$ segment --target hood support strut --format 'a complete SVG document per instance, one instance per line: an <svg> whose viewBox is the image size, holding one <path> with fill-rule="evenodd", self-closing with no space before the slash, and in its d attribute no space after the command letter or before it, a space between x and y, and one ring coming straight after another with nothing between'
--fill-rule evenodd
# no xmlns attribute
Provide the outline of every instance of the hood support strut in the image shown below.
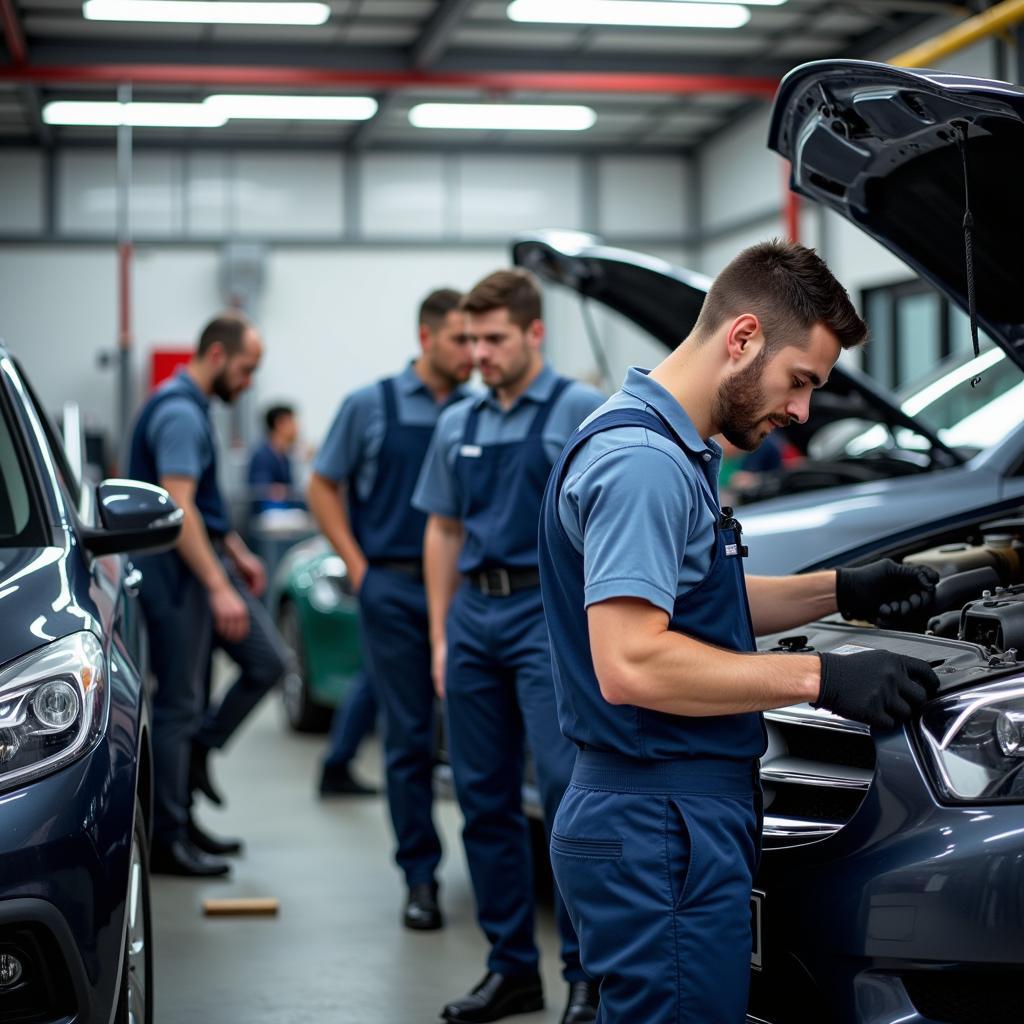
<svg viewBox="0 0 1024 1024"><path fill-rule="evenodd" d="M971 335L975 356L980 356L980 349L978 333L973 255L973 242L974 220L970 205L968 168L967 163L967 143L969 126L967 121L955 121L951 123L957 135L957 146L961 159L964 182L964 216L963 221L968 307ZM976 387L982 378L978 375L971 382L972 388Z"/></svg>

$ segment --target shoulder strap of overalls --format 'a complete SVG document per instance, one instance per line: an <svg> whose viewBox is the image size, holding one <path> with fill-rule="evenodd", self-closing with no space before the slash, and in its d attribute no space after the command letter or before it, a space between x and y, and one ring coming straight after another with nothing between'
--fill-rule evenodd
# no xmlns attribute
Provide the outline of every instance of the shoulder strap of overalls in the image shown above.
<svg viewBox="0 0 1024 1024"><path fill-rule="evenodd" d="M380 386L384 409L386 422L391 423L397 421L397 402L396 398L393 378L385 378L380 381Z"/></svg>
<svg viewBox="0 0 1024 1024"><path fill-rule="evenodd" d="M535 437L541 434L559 398L571 383L570 379L563 377L558 377L548 399L539 406L535 413L527 437Z"/></svg>

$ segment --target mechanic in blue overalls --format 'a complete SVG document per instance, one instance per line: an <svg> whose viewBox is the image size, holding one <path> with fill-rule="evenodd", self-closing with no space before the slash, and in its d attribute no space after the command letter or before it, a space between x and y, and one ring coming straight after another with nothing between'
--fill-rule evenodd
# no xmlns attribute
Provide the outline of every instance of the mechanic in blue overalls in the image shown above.
<svg viewBox="0 0 1024 1024"><path fill-rule="evenodd" d="M444 288L431 293L421 305L418 324L421 355L401 372L356 391L346 398L315 461L307 502L322 531L346 564L350 580L359 597L363 651L382 712L388 801L397 843L396 860L405 877L408 890L403 919L407 928L425 931L440 928L444 924L437 897L436 871L443 851L432 817L432 784L435 706L422 561L425 516L411 507L412 494L440 410L468 393L462 388L472 372L472 353L464 334L459 292Z"/></svg>
<svg viewBox="0 0 1024 1024"><path fill-rule="evenodd" d="M263 352L259 332L242 316L228 313L211 321L204 329L192 360L148 399L134 424L128 461L129 476L164 486L184 513L183 529L174 551L134 559L143 574L140 597L148 628L151 664L158 683L153 702L154 814L151 866L155 871L190 876L226 874L229 865L217 855L239 852L239 841L218 839L204 832L190 815L191 791L198 788L220 803L205 766L210 750L221 748L263 696L284 674L287 652L266 609L258 599L267 581L263 566L232 529L217 478L217 442L210 416L210 401L215 396L230 404L250 386ZM242 670L221 701L203 717L210 652L213 643L223 648Z"/></svg>
<svg viewBox="0 0 1024 1024"><path fill-rule="evenodd" d="M534 901L529 830L522 806L524 741L532 755L546 824L551 822L571 772L574 749L559 733L537 566L537 527L541 496L550 470L568 436L603 400L596 390L557 376L542 360L541 296L534 278L523 270L496 271L475 286L462 304L477 366L489 391L448 409L440 418L413 502L430 515L424 549L436 687L446 696L448 746L456 791L465 821L463 836L481 927L491 944L487 975L467 996L447 1004L441 1015L451 1022L489 1021L542 1008L543 998L533 929ZM595 1020L597 988L580 966L577 939L560 899L556 908L569 996L563 1024Z"/></svg>
<svg viewBox="0 0 1024 1024"><path fill-rule="evenodd" d="M573 775L554 822L550 846L555 876L581 939L582 966L602 980L599 1022L610 1024L740 1024L745 1021L752 940L750 897L760 849L761 819L757 764L766 743L761 711L806 701L884 730L906 720L938 682L924 661L882 651L838 654L754 654L754 636L780 631L837 611L854 618L898 617L931 600L935 574L886 560L858 568L778 578L744 577L741 527L716 497L721 448L707 438L719 433L744 451L756 448L774 426L807 419L811 392L825 381L842 349L861 343L867 332L844 290L812 250L777 240L756 245L738 255L716 278L691 335L651 373L631 368L621 389L570 439L548 484L540 521L540 565L546 617L552 638L560 728L579 748Z"/></svg>

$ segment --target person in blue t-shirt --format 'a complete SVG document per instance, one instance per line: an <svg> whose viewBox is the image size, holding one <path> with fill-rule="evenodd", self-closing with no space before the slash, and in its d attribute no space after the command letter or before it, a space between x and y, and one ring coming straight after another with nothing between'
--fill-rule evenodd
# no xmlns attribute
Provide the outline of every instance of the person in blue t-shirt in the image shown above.
<svg viewBox="0 0 1024 1024"><path fill-rule="evenodd" d="M266 571L232 527L217 475L218 445L209 411L213 397L232 404L250 386L264 351L260 334L248 320L234 312L217 317L204 328L191 361L147 399L133 427L127 475L164 487L184 514L182 532L174 550L135 558L142 575L140 598L148 629L151 666L158 682L153 701L154 810L151 867L155 872L194 876L226 874L230 867L218 855L239 852L239 842L218 840L201 830L191 815L192 791L199 789L220 803L205 766L209 750L221 748L264 694L280 679L287 665L288 653L259 598L266 584ZM242 670L222 700L204 716L210 655L213 644L224 649Z"/></svg>
<svg viewBox="0 0 1024 1024"><path fill-rule="evenodd" d="M473 1024L540 1009L544 1000L534 937L532 870L528 824L522 805L525 744L532 757L545 825L549 827L571 772L574 747L559 733L537 565L538 514L546 479L566 440L604 398L597 390L557 374L543 359L542 295L534 277L523 269L497 270L477 284L463 301L467 332L487 392L456 403L440 415L413 497L413 505L429 516L423 545L436 689L445 698L448 746L456 792L465 820L463 841L476 899L478 921L490 945L486 975L466 996L449 1001L440 1015L453 1024ZM555 905L564 975L569 991L561 1024L587 1024L597 1019L598 983L580 966L578 938L562 901L556 894Z"/></svg>
<svg viewBox="0 0 1024 1024"><path fill-rule="evenodd" d="M294 480L291 456L299 435L298 420L292 405L278 404L268 408L265 414L266 435L251 453L247 477L254 515L271 509L292 508L304 508L304 503L294 494Z"/></svg>
<svg viewBox="0 0 1024 1024"><path fill-rule="evenodd" d="M752 942L750 896L760 850L763 810L757 765L767 743L761 711L806 702L882 730L904 723L939 684L930 664L905 655L856 645L829 653L758 654L754 639L836 613L874 621L928 607L937 577L928 569L888 561L779 578L744 576L741 525L719 499L720 434L743 451L753 450L777 427L807 420L812 391L825 383L842 349L862 343L867 331L845 291L813 250L778 240L753 246L738 255L715 279L691 334L653 371L630 368L621 389L573 435L548 481L541 512L539 542L544 613L553 639L554 682L561 731L577 748L572 778L555 818L550 846L555 878L579 931L582 967L601 978L602 1020L648 1024L741 1024L746 1018Z"/></svg>

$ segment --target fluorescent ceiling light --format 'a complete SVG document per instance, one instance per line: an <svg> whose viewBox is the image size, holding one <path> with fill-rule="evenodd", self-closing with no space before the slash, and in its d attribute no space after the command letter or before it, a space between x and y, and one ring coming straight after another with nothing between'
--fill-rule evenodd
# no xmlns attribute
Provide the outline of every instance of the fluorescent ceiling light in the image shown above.
<svg viewBox="0 0 1024 1024"><path fill-rule="evenodd" d="M579 131L589 129L596 121L596 114L590 107L575 105L473 104L465 103L423 103L415 106L408 112L411 125L423 128L494 130L546 130Z"/></svg>
<svg viewBox="0 0 1024 1024"><path fill-rule="evenodd" d="M368 97L297 96L282 95L262 96L247 94L218 94L197 103L133 103L74 101L53 101L44 106L43 119L47 124L78 126L109 126L130 125L134 127L217 128L234 118L278 120L327 120L336 121L365 120L373 116L377 109L377 102Z"/></svg>
<svg viewBox="0 0 1024 1024"><path fill-rule="evenodd" d="M237 0L179 0L84 0L83 11L85 18L91 20L154 22L247 24L292 25L320 25L327 21L331 12L328 4L320 2L241 2Z"/></svg>
<svg viewBox="0 0 1024 1024"><path fill-rule="evenodd" d="M202 104L222 114L228 119L325 120L331 121L366 120L374 116L378 107L377 101L369 97L308 96L287 95L221 94L208 97Z"/></svg>
<svg viewBox="0 0 1024 1024"><path fill-rule="evenodd" d="M206 107L202 104L184 103L131 103L123 104L113 101L96 102L80 101L53 101L44 106L42 116L45 123L58 125L97 126L172 127L176 128L197 127L221 127L225 122L225 117L214 109Z"/></svg>
<svg viewBox="0 0 1024 1024"><path fill-rule="evenodd" d="M677 0L512 0L507 9L508 18L516 22L661 27L733 29L741 27L749 21L750 12L742 5L714 0L710 2L681 2Z"/></svg>

